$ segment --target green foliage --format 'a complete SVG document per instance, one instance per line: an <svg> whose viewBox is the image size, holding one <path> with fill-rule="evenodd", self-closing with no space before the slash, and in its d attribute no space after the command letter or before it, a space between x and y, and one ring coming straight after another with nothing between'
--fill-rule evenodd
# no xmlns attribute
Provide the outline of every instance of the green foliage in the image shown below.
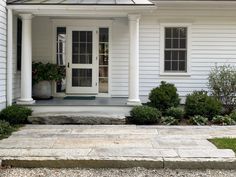
<svg viewBox="0 0 236 177"><path fill-rule="evenodd" d="M32 76L33 84L35 84L39 82L40 81L46 80L49 81L61 81L64 77L65 79L65 67L63 66L59 66L56 64L52 64L50 63L44 64L40 62L36 62L38 63L33 63L32 68Z"/></svg>
<svg viewBox="0 0 236 177"><path fill-rule="evenodd" d="M164 112L165 111L169 108L172 107L176 107L178 106L180 101L179 96L177 93L177 90L174 84L167 83L163 81L162 81L160 86L153 89L149 95L149 99L150 101L149 105L155 107L160 110Z"/></svg>
<svg viewBox="0 0 236 177"><path fill-rule="evenodd" d="M3 120L0 120L0 139L4 138L11 134L15 129L14 127L13 127L7 122Z"/></svg>
<svg viewBox="0 0 236 177"><path fill-rule="evenodd" d="M212 121L214 124L225 125L235 125L236 123L231 117L226 115L227 116L222 116L218 115L218 116L213 117Z"/></svg>
<svg viewBox="0 0 236 177"><path fill-rule="evenodd" d="M199 126L203 125L207 125L208 121L208 118L198 115L196 115L192 117L191 116L190 123L194 125L199 125Z"/></svg>
<svg viewBox="0 0 236 177"><path fill-rule="evenodd" d="M179 121L179 120L171 116L166 116L161 118L161 123L164 125L178 125Z"/></svg>
<svg viewBox="0 0 236 177"><path fill-rule="evenodd" d="M178 107L172 107L168 109L167 108L166 115L169 116L174 117L176 119L182 119L184 116L184 110L182 108Z"/></svg>
<svg viewBox="0 0 236 177"><path fill-rule="evenodd" d="M207 95L207 92L203 91L196 91L187 96L185 106L185 113L189 116L199 115L207 117L211 119L214 116L220 114L221 110L222 110L222 106L221 102L217 99L213 97Z"/></svg>
<svg viewBox="0 0 236 177"><path fill-rule="evenodd" d="M230 114L231 120L232 118L235 122L236 120L236 110L235 110Z"/></svg>
<svg viewBox="0 0 236 177"><path fill-rule="evenodd" d="M224 66L214 67L211 71L209 75L209 87L213 95L219 99L225 106L228 111L229 112L236 108L236 66L232 66L228 65L229 66Z"/></svg>
<svg viewBox="0 0 236 177"><path fill-rule="evenodd" d="M130 120L132 123L139 124L154 124L159 122L161 116L161 112L155 108L146 106L137 106L133 108L130 113L131 115Z"/></svg>
<svg viewBox="0 0 236 177"><path fill-rule="evenodd" d="M236 138L215 138L213 139L209 139L209 141L213 143L217 148L222 149L232 149L236 154Z"/></svg>
<svg viewBox="0 0 236 177"><path fill-rule="evenodd" d="M28 108L16 105L11 105L13 106L9 106L1 111L0 114L0 120L4 120L10 123L11 124L23 124L27 122L27 117L31 115L32 114L32 110Z"/></svg>

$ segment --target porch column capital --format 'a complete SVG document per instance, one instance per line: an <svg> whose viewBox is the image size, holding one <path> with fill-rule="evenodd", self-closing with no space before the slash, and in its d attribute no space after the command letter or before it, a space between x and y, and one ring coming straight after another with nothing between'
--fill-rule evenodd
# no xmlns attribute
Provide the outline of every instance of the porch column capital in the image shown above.
<svg viewBox="0 0 236 177"><path fill-rule="evenodd" d="M128 14L128 19L131 21L138 21L141 17L141 15L139 14Z"/></svg>
<svg viewBox="0 0 236 177"><path fill-rule="evenodd" d="M30 20L34 17L33 14L19 14L19 16L20 16L22 20Z"/></svg>
<svg viewBox="0 0 236 177"><path fill-rule="evenodd" d="M141 103L140 99L139 98L139 23L140 15L138 14L130 14L128 15L129 23L129 44L130 42L129 49L129 83L128 100L127 104L132 105L140 105Z"/></svg>

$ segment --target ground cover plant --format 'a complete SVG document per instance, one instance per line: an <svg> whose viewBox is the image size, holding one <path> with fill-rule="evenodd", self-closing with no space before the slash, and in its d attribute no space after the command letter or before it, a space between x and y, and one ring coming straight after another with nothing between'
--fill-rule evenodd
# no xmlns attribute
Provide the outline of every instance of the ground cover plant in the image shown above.
<svg viewBox="0 0 236 177"><path fill-rule="evenodd" d="M11 135L11 133L18 130L23 124L27 123L27 117L31 115L32 114L32 110L28 108L16 105L12 105L14 106L9 106L1 111L0 114L0 139L6 138Z"/></svg>

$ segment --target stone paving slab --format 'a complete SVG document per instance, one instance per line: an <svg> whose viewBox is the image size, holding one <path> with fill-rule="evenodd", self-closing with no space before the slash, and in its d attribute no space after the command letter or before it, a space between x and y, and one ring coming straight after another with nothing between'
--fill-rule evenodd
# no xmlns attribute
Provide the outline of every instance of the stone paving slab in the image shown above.
<svg viewBox="0 0 236 177"><path fill-rule="evenodd" d="M218 149L211 143L206 140L210 137L216 137L229 136L236 137L236 126L199 126L146 126L124 125L32 125L27 125L16 132L15 132L8 138L0 141L0 159L3 165L11 165L21 167L134 167L138 166L145 167L161 168L165 167L172 168L227 168L236 169L236 159L233 151L226 149Z"/></svg>

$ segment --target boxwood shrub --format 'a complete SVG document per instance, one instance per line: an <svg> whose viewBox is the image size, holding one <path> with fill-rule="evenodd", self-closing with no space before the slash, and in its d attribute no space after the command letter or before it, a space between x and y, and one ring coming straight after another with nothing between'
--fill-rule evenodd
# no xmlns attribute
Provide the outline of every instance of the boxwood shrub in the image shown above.
<svg viewBox="0 0 236 177"><path fill-rule="evenodd" d="M196 91L187 96L185 106L185 112L189 117L197 115L208 117L210 119L215 116L220 114L222 109L222 105L220 101L217 99L213 97L207 95L207 92L203 91Z"/></svg>
<svg viewBox="0 0 236 177"><path fill-rule="evenodd" d="M28 108L17 105L11 105L13 106L9 106L1 111L0 114L0 120L4 120L10 123L11 124L23 124L27 122L27 118L32 114L32 110Z"/></svg>
<svg viewBox="0 0 236 177"><path fill-rule="evenodd" d="M174 85L174 84L167 83L163 81L162 81L160 86L155 88L150 92L149 97L150 102L149 103L150 106L155 107L163 112L165 112L168 108L172 107L176 107L179 105L180 101L180 100L179 96L177 92L177 88Z"/></svg>
<svg viewBox="0 0 236 177"><path fill-rule="evenodd" d="M129 119L130 122L136 124L155 124L159 122L161 117L161 112L157 109L152 107L144 106L137 106L133 108L130 113L131 117Z"/></svg>
<svg viewBox="0 0 236 177"><path fill-rule="evenodd" d="M172 107L168 109L167 108L166 115L166 116L170 116L175 118L176 119L182 119L184 116L184 110L182 108L178 107Z"/></svg>

